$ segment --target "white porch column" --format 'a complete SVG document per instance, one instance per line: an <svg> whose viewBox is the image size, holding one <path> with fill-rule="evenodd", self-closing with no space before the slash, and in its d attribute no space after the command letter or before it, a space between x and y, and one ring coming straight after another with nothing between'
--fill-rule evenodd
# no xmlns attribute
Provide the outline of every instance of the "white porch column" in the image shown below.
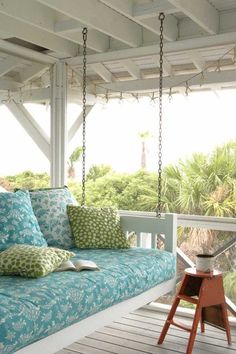
<svg viewBox="0 0 236 354"><path fill-rule="evenodd" d="M67 153L67 123L66 119L67 97L67 73L66 64L62 62L58 61L52 66L51 73L51 187L60 187L66 184L66 175Z"/></svg>

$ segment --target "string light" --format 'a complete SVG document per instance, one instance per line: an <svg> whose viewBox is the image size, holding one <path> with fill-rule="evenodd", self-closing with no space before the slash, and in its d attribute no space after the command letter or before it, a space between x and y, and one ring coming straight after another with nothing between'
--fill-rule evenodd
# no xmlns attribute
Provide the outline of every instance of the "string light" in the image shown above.
<svg viewBox="0 0 236 354"><path fill-rule="evenodd" d="M217 62L217 66L215 70L217 72L221 72L221 63L219 59Z"/></svg>
<svg viewBox="0 0 236 354"><path fill-rule="evenodd" d="M172 88L170 88L169 90L168 99L170 103L173 99L172 92Z"/></svg>
<svg viewBox="0 0 236 354"><path fill-rule="evenodd" d="M122 103L123 99L123 94L124 93L120 92L119 101L120 105Z"/></svg>
<svg viewBox="0 0 236 354"><path fill-rule="evenodd" d="M131 94L134 99L135 97L135 102L136 100L139 104L139 97L138 93L136 94L133 93Z"/></svg>
<svg viewBox="0 0 236 354"><path fill-rule="evenodd" d="M186 81L185 95L188 96L190 91L190 89L188 81Z"/></svg>
<svg viewBox="0 0 236 354"><path fill-rule="evenodd" d="M152 92L152 94L150 98L150 104L151 106L155 107L156 101L155 92Z"/></svg>
<svg viewBox="0 0 236 354"><path fill-rule="evenodd" d="M204 85L205 79L204 72L201 72L200 83L200 87L202 87L203 83Z"/></svg>
<svg viewBox="0 0 236 354"><path fill-rule="evenodd" d="M108 90L107 89L105 96L106 102L107 104L109 100L108 91Z"/></svg>

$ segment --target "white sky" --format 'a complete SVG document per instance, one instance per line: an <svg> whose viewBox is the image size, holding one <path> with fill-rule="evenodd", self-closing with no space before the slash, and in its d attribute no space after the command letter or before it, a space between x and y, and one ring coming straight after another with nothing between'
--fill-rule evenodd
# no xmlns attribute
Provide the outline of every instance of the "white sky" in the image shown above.
<svg viewBox="0 0 236 354"><path fill-rule="evenodd" d="M147 162L148 170L157 170L158 128L158 107L152 105L149 98L144 98L138 103L113 100L109 101L106 107L102 105L97 105L89 116L87 122L87 170L93 164L110 164L116 171L125 172L133 172L139 169L141 164L141 140L139 136L140 132L149 131L154 137L147 142L148 151ZM236 138L236 121L235 104L236 90L224 90L217 93L211 92L191 93L187 98L182 95L174 95L171 102L164 96L163 125L163 165L174 163L191 156L192 152L210 152L215 146ZM49 172L49 163L44 156L5 106L0 106L0 176L18 173L28 169L36 172ZM25 105L49 134L49 120L50 112L48 107L34 104ZM82 108L75 105L68 105L68 126L70 126ZM70 144L69 152L72 152L75 147L82 144L81 133L81 128ZM78 172L80 169L80 164L78 164Z"/></svg>

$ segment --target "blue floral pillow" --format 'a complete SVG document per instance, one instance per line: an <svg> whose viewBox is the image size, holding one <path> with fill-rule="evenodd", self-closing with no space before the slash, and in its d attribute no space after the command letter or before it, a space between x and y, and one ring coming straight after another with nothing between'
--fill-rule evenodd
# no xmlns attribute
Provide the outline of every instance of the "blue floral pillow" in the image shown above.
<svg viewBox="0 0 236 354"><path fill-rule="evenodd" d="M62 188L58 188L35 190L30 191L31 202L33 209L38 221L40 228L49 246L52 246L61 248L68 249L74 246L71 230L67 213L67 205L70 204L78 205L75 199L67 187Z"/></svg>
<svg viewBox="0 0 236 354"><path fill-rule="evenodd" d="M47 244L40 229L38 222L34 214L31 203L30 196L28 191L18 191L15 193L0 193L0 251L2 251L13 245L18 244L25 244L37 246L47 246Z"/></svg>

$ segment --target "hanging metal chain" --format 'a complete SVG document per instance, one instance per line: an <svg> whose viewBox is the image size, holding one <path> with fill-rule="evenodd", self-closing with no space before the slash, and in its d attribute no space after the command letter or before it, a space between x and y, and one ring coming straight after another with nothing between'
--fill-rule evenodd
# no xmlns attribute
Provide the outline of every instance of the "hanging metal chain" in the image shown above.
<svg viewBox="0 0 236 354"><path fill-rule="evenodd" d="M164 13L160 13L159 15L160 25L160 38L159 69L159 138L158 143L159 141L158 150L158 200L156 212L156 216L160 218L161 217L162 201L162 119L163 109L162 105L163 83L163 24L165 17Z"/></svg>
<svg viewBox="0 0 236 354"><path fill-rule="evenodd" d="M83 81L82 85L83 95L83 109L82 113L83 117L82 132L83 139L82 144L82 195L81 206L85 205L85 196L86 198L85 191L85 177L86 167L85 163L86 157L86 81L87 83L86 76L86 69L87 65L86 61L87 51L87 35L88 31L86 27L82 29L83 41Z"/></svg>

